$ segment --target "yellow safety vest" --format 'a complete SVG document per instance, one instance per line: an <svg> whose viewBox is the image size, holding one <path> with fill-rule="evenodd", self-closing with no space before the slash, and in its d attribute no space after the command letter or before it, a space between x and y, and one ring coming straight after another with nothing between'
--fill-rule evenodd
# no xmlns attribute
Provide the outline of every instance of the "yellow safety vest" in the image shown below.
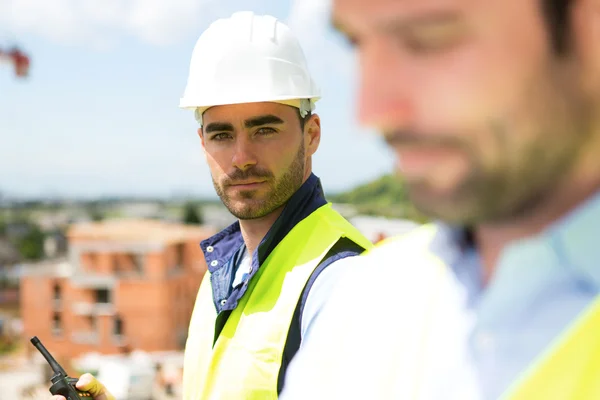
<svg viewBox="0 0 600 400"><path fill-rule="evenodd" d="M228 318L215 342L215 320L217 316L213 301L209 272L203 279L192 315L186 347L184 361L183 400L262 400L277 399L277 383L283 352L295 309L308 279L330 249L340 238L346 237L365 249L373 246L361 233L327 204L318 209L296 225L271 253L250 282L246 292Z"/></svg>
<svg viewBox="0 0 600 400"><path fill-rule="evenodd" d="M514 385L507 392L503 399L510 400L600 400L600 296L583 313L548 349Z"/></svg>
<svg viewBox="0 0 600 400"><path fill-rule="evenodd" d="M522 374L502 396L501 400L600 400L600 295L570 326L564 329L562 334L533 362L526 372ZM419 249L433 240L437 232L434 225L428 224L400 237L391 238L379 243L375 247L399 240L411 240ZM435 255L430 253L427 262L437 265L440 271L440 279L444 279L447 268L444 262Z"/></svg>

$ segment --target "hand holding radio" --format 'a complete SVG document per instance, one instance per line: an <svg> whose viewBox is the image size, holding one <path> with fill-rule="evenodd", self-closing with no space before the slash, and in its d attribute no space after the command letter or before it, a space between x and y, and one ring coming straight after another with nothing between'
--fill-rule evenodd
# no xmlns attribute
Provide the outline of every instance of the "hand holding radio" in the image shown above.
<svg viewBox="0 0 600 400"><path fill-rule="evenodd" d="M83 374L79 379L70 377L44 346L35 335L30 341L40 352L53 370L54 374L51 379L52 385L49 390L53 396L51 400L116 400L108 391L95 377L90 374Z"/></svg>

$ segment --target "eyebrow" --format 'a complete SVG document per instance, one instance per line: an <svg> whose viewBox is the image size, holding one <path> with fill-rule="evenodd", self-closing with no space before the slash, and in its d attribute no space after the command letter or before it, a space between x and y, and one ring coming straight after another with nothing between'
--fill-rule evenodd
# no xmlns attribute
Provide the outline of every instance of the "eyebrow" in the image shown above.
<svg viewBox="0 0 600 400"><path fill-rule="evenodd" d="M245 128L251 128L259 126L274 124L283 124L284 122L282 119L274 115L268 114L270 115L264 115L251 118L244 121Z"/></svg>
<svg viewBox="0 0 600 400"><path fill-rule="evenodd" d="M244 121L244 126L248 129L256 127L265 125L278 124L283 124L284 122L282 119L274 115L268 114L270 115L263 115L250 118ZM207 125L204 130L205 133L218 132L233 132L234 128L233 124L226 122L215 122Z"/></svg>
<svg viewBox="0 0 600 400"><path fill-rule="evenodd" d="M398 18L385 21L382 23L381 30L388 33L404 33L413 29L421 27L433 26L441 24L455 23L460 21L461 17L459 13L455 11L443 10L445 11L437 11L402 19Z"/></svg>
<svg viewBox="0 0 600 400"><path fill-rule="evenodd" d="M216 132L214 131L222 132L226 131L229 132L233 132L234 128L232 124L230 123L215 122L209 124L205 127L203 131L206 133Z"/></svg>
<svg viewBox="0 0 600 400"><path fill-rule="evenodd" d="M377 23L377 30L387 33L392 33L394 34L403 33L408 30L421 26L433 25L441 23L447 23L458 22L461 18L460 12L448 10L440 10L438 11L432 11L412 16L393 17L388 19L383 19ZM352 37L352 33L340 20L333 16L330 23L332 28L345 35Z"/></svg>

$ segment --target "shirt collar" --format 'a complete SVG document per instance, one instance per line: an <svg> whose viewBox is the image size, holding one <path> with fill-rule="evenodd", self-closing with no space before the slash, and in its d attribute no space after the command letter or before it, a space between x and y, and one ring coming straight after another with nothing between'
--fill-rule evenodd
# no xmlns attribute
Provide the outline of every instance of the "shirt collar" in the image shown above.
<svg viewBox="0 0 600 400"><path fill-rule="evenodd" d="M598 240L600 232L600 192L598 192L574 210L560 219L538 235L511 243L503 250L501 258L505 259L529 247L535 243L539 248L552 249L552 257L557 260L559 265L569 269L577 280L591 286L596 290L600 291L600 247ZM465 227L453 226L438 222L437 224L441 231L440 237L444 238L445 245L453 248L451 259L456 259L461 254L470 250L476 250L473 243L469 238L468 231Z"/></svg>
<svg viewBox="0 0 600 400"><path fill-rule="evenodd" d="M600 232L600 191L572 212L552 226L545 232L545 236L555 250L556 255L560 260L562 264L570 267L580 280L594 286L596 290L600 290L600 247L598 239Z"/></svg>

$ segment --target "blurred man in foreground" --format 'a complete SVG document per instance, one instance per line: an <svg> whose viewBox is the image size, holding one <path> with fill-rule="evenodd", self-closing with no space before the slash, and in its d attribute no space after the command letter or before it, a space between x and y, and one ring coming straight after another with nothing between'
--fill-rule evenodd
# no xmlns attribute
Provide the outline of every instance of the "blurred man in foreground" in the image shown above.
<svg viewBox="0 0 600 400"><path fill-rule="evenodd" d="M290 367L282 399L368 398L373 399L600 399L600 385L600 160L600 0L402 0L334 0L334 23L355 45L360 65L359 115L362 122L379 128L397 156L399 169L415 204L437 222L346 262L354 272L342 281L313 325L313 332Z"/></svg>

